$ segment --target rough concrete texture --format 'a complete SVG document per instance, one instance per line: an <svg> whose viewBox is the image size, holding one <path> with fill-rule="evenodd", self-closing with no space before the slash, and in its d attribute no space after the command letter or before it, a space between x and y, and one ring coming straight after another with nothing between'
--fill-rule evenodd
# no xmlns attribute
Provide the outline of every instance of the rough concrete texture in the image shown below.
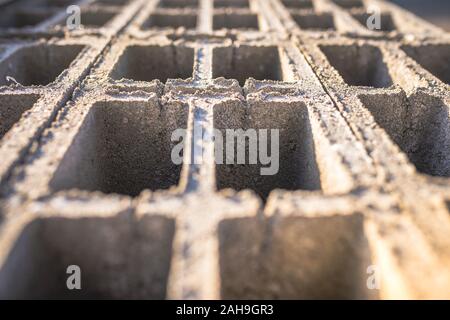
<svg viewBox="0 0 450 320"><path fill-rule="evenodd" d="M74 1L56 0L23 0L1 5L2 19L0 27L0 298L132 298L161 299L280 298L409 299L450 298L450 100L449 87L450 35L388 2L373 0L116 0L81 1L83 29L70 31L64 26L66 6ZM202 144L193 127L201 127L206 136L214 129L247 128L280 129L280 172L274 176L259 176L259 165L215 165L213 143ZM172 131L178 128L187 128L182 166L170 162ZM374 3L382 9L382 31L370 31L363 25L367 8ZM82 291L69 291L66 287L67 265L82 267ZM375 265L380 288L373 290L366 284ZM202 162L197 159L199 147L203 152Z"/></svg>

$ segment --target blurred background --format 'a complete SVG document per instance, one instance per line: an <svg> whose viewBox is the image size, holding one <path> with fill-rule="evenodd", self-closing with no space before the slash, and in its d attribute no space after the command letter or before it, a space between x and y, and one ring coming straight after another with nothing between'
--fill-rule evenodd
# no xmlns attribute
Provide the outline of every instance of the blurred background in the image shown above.
<svg viewBox="0 0 450 320"><path fill-rule="evenodd" d="M444 29L450 32L450 0L390 0L390 2L397 4L400 6L405 8L419 16Z"/></svg>
<svg viewBox="0 0 450 320"><path fill-rule="evenodd" d="M421 17L429 21L434 24L439 26L445 30L450 31L450 0L386 0L401 6ZM0 0L0 6L9 2L16 1L14 0Z"/></svg>

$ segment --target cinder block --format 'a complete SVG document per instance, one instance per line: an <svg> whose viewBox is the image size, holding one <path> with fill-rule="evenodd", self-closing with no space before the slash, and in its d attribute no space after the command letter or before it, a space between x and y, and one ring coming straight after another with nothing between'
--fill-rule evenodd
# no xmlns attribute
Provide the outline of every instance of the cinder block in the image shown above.
<svg viewBox="0 0 450 320"><path fill-rule="evenodd" d="M450 37L446 32L383 0L79 0L24 0L3 4L0 25L0 249L0 298L122 299L449 299L450 281L450 108L449 79ZM250 160L264 130L269 136L272 129L279 135L268 137L266 151L277 145L275 173L261 174L271 163ZM82 269L82 291L67 290L67 268L72 264ZM67 5L80 5L82 27L71 31L66 24ZM381 8L381 28L372 31L367 25L372 4ZM218 144L231 131L232 144ZM242 138L234 135L238 131L246 133Z"/></svg>

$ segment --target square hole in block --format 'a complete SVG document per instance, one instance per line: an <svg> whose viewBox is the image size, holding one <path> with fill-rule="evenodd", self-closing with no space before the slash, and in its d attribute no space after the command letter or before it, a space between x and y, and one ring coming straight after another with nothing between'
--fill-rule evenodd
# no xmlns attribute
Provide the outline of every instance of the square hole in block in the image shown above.
<svg viewBox="0 0 450 320"><path fill-rule="evenodd" d="M114 67L110 75L114 79L119 80L123 78L139 81L151 81L157 79L164 83L170 78L177 79L177 78L186 79L192 77L194 60L194 49L186 47L162 46L146 46L137 45L127 47Z"/></svg>
<svg viewBox="0 0 450 320"><path fill-rule="evenodd" d="M80 16L81 20L81 25L86 28L93 28L102 27L104 26L113 19L116 14L112 12L102 11L83 11ZM64 25L66 24L66 20L64 20Z"/></svg>
<svg viewBox="0 0 450 320"><path fill-rule="evenodd" d="M382 51L377 47L369 45L343 45L327 45L325 46L320 46L320 48L327 58L330 63L339 73L345 82L351 86L360 86L381 88L386 87L390 87L393 83L387 66L383 59Z"/></svg>
<svg viewBox="0 0 450 320"><path fill-rule="evenodd" d="M213 53L213 78L221 77L238 80L242 87L246 80L251 77L257 80L269 80L282 81L283 77L280 58L277 46L254 46L242 45L238 47L230 47L214 48Z"/></svg>
<svg viewBox="0 0 450 320"><path fill-rule="evenodd" d="M214 14L213 21L213 30L228 29L248 29L259 30L258 16L256 14L248 13L218 13Z"/></svg>
<svg viewBox="0 0 450 320"><path fill-rule="evenodd" d="M0 62L0 85L7 85L11 83L7 81L6 77L11 77L16 81L24 86L39 85L47 85L53 82L64 70L68 68L85 46L79 45L51 45L41 44L33 46L23 47L10 56Z"/></svg>
<svg viewBox="0 0 450 320"><path fill-rule="evenodd" d="M387 13L383 13L380 17L380 28L371 28L370 30L374 31L389 32L396 30L396 26L394 21L391 15ZM371 16L371 15L367 13L362 13L364 14L354 14L352 15L360 24L366 28L368 28L367 23Z"/></svg>
<svg viewBox="0 0 450 320"><path fill-rule="evenodd" d="M195 29L197 25L197 14L193 13L176 13L171 14L161 13L153 13L144 23L141 28L144 30L152 28L178 28L182 27L188 29Z"/></svg>
<svg viewBox="0 0 450 320"><path fill-rule="evenodd" d="M363 4L362 0L332 0L334 3L341 7L345 9L362 8L364 8L364 4Z"/></svg>
<svg viewBox="0 0 450 320"><path fill-rule="evenodd" d="M97 4L102 4L112 6L121 6L125 5L131 1L129 0L98 0L94 2Z"/></svg>
<svg viewBox="0 0 450 320"><path fill-rule="evenodd" d="M37 219L26 225L12 247L0 271L0 299L165 299L170 263L175 224L173 220L160 216L143 216L137 219L128 213L123 213L113 217L102 217L70 218L58 217ZM68 274L68 266L78 266L81 273L81 290L69 290L66 284L70 275L76 275L76 271L70 269Z"/></svg>
<svg viewBox="0 0 450 320"><path fill-rule="evenodd" d="M214 0L214 7L219 8L235 7L242 8L249 8L249 1L247 0Z"/></svg>
<svg viewBox="0 0 450 320"><path fill-rule="evenodd" d="M33 27L43 22L52 16L54 13L50 11L44 12L46 11L38 11L16 10L11 10L4 13L4 16L0 20L0 28L16 28Z"/></svg>
<svg viewBox="0 0 450 320"><path fill-rule="evenodd" d="M70 0L15 0L12 4L15 8L28 9L49 9L53 8L54 9L66 7L66 8L71 5L75 4L76 1Z"/></svg>
<svg viewBox="0 0 450 320"><path fill-rule="evenodd" d="M105 25L113 19L116 14L116 13L105 11L99 11L101 10L93 11L87 11L85 10L81 12L80 21L81 19L81 27L88 28L96 28L105 26ZM59 25L61 26L65 26L67 17L65 17L61 22Z"/></svg>
<svg viewBox="0 0 450 320"><path fill-rule="evenodd" d="M144 189L156 190L169 188L177 185L180 177L181 165L174 164L171 158L171 151L175 144L171 139L171 134L175 129L186 129L187 115L186 110L181 106L162 106L156 101L111 101L109 102L98 102L93 105L75 139L65 155L50 184L52 189L57 190L78 189L136 196Z"/></svg>
<svg viewBox="0 0 450 320"><path fill-rule="evenodd" d="M310 217L293 217L273 218L277 221L249 218L223 220L219 225L219 243L221 286L221 299L376 299L379 291L367 289L367 268L372 264L368 242L364 234L364 220L361 215L353 214L344 216Z"/></svg>
<svg viewBox="0 0 450 320"><path fill-rule="evenodd" d="M425 174L450 178L450 107L442 100L432 96L428 96L418 93L417 95L413 95L408 98L409 103L410 127L407 132L408 146L407 153L410 159L419 171Z"/></svg>
<svg viewBox="0 0 450 320"><path fill-rule="evenodd" d="M23 113L28 110L36 103L39 98L39 95L16 94L14 95L0 95L0 139L8 132L15 123L19 121Z"/></svg>
<svg viewBox="0 0 450 320"><path fill-rule="evenodd" d="M413 59L432 74L446 84L450 84L450 45L446 44L438 44L434 45L412 46L402 46L402 49Z"/></svg>
<svg viewBox="0 0 450 320"><path fill-rule="evenodd" d="M450 177L450 108L445 105L443 101L434 97L419 94L408 97L402 92L401 94L380 94L360 95L359 98L363 104L371 113L375 120L386 132L392 139L407 155L412 163L416 166L417 170L425 174L437 176Z"/></svg>
<svg viewBox="0 0 450 320"><path fill-rule="evenodd" d="M328 13L324 13L320 14L291 14L295 21L301 29L310 30L334 30L335 28L334 19L332 14Z"/></svg>
<svg viewBox="0 0 450 320"><path fill-rule="evenodd" d="M368 109L375 120L389 135L393 141L403 149L406 147L405 136L408 124L408 103L406 95L403 93L377 94L358 95L358 97L366 109Z"/></svg>
<svg viewBox="0 0 450 320"><path fill-rule="evenodd" d="M321 190L320 174L316 160L315 149L308 111L304 103L290 104L291 105L273 103L264 105L252 104L245 108L241 105L234 105L227 104L215 106L214 113L214 128L221 131L224 143L222 148L216 144L216 159L223 159L217 161L216 171L217 189L231 188L237 190L251 189L265 201L271 191L278 188L288 190Z"/></svg>
<svg viewBox="0 0 450 320"><path fill-rule="evenodd" d="M199 1L197 0L161 0L159 4L159 7L168 8L197 8L199 5Z"/></svg>
<svg viewBox="0 0 450 320"><path fill-rule="evenodd" d="M312 0L281 0L281 1L287 8L304 9L311 9L313 8L313 4Z"/></svg>

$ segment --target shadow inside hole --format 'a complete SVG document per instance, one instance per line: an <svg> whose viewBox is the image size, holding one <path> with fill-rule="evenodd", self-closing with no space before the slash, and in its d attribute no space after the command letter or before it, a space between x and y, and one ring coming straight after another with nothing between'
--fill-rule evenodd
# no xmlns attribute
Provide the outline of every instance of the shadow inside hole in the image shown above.
<svg viewBox="0 0 450 320"><path fill-rule="evenodd" d="M111 72L110 77L116 80L119 80L124 78L139 81L151 81L157 79L164 83L170 78L177 79L177 78L186 79L192 77L193 73L194 55L194 48L176 46L178 47L168 46L140 46L136 45L127 47L122 54Z"/></svg>
<svg viewBox="0 0 450 320"><path fill-rule="evenodd" d="M180 28L182 27L188 29L195 29L197 25L197 14L193 13L183 13L173 14L157 13L153 13L143 24L141 27L142 30L147 30L153 28Z"/></svg>
<svg viewBox="0 0 450 320"><path fill-rule="evenodd" d="M248 78L253 78L257 80L268 80L283 81L283 75L279 53L277 46L254 46L242 45L238 47L219 47L213 49L213 78L222 77L229 79L236 79L242 87Z"/></svg>
<svg viewBox="0 0 450 320"><path fill-rule="evenodd" d="M131 196L136 196L145 189L155 190L169 188L178 184L182 165L175 165L171 157L171 151L176 143L171 140L172 133L177 129L185 129L187 125L187 110L181 105L172 108L167 106L161 107L156 101L102 101L94 104L91 108L77 134L61 162L50 183L50 187L56 191L76 188L84 190L123 194Z"/></svg>
<svg viewBox="0 0 450 320"><path fill-rule="evenodd" d="M303 14L299 15L295 14L291 14L294 20L301 29L310 30L335 30L335 26L334 19L333 15L329 13L323 13L321 14Z"/></svg>
<svg viewBox="0 0 450 320"><path fill-rule="evenodd" d="M420 93L406 97L405 93L398 94L377 94L359 95L358 97L363 104L371 113L378 125L380 125L398 146L405 152L412 163L416 166L417 170L425 174L446 177L450 177L450 136L450 108L440 99Z"/></svg>
<svg viewBox="0 0 450 320"><path fill-rule="evenodd" d="M221 151L223 163L216 166L217 189L231 188L237 190L252 189L265 201L271 191L275 189L298 190L321 190L320 174L316 160L314 141L307 107L302 103L289 105L277 104L250 105L246 108L239 105L216 105L214 109L214 127L221 131L223 139L223 147ZM250 149L257 153L257 159L256 164L252 164L249 159ZM245 155L245 164L239 164L237 159L240 153ZM279 140L271 133L272 129L278 131ZM227 130L233 130L233 136L227 136ZM269 163L263 163L262 159L269 157ZM262 133L265 129L267 133L267 142ZM233 156L227 159L227 152ZM263 146L267 148L265 153Z"/></svg>
<svg viewBox="0 0 450 320"><path fill-rule="evenodd" d="M386 13L380 15L380 22L379 29L375 28L370 30L374 31L389 32L397 30L394 20L390 14L384 14ZM368 24L369 19L373 15L366 13L362 14L356 14L352 15L361 25L368 29L369 29Z"/></svg>
<svg viewBox="0 0 450 320"><path fill-rule="evenodd" d="M409 105L409 113L411 116L410 124L407 133L407 137L409 144L409 148L407 153L410 159L419 171L425 174L444 177L450 177L450 108L441 100L435 97L424 95L419 93L408 97Z"/></svg>
<svg viewBox="0 0 450 320"><path fill-rule="evenodd" d="M80 17L80 21L81 27L88 28L97 28L102 27L109 23L114 17L116 14L112 12L100 11L88 11L86 12L82 12ZM66 26L69 15L60 23L58 24L61 26Z"/></svg>
<svg viewBox="0 0 450 320"><path fill-rule="evenodd" d="M10 130L15 123L19 121L24 112L32 108L33 106L38 100L40 96L38 95L32 95L18 94L16 95L0 95L0 139Z"/></svg>
<svg viewBox="0 0 450 320"><path fill-rule="evenodd" d="M9 85L6 77L11 77L20 84L25 86L38 85L47 85L51 83L65 70L66 70L84 48L82 45L54 45L40 44L40 45L24 47L19 49L6 59L0 62L0 85Z"/></svg>
<svg viewBox="0 0 450 320"><path fill-rule="evenodd" d="M288 8L303 9L312 9L314 8L312 0L281 0L282 4Z"/></svg>
<svg viewBox="0 0 450 320"><path fill-rule="evenodd" d="M249 0L214 0L214 7L217 8L228 8L232 7L237 8L249 8Z"/></svg>
<svg viewBox="0 0 450 320"><path fill-rule="evenodd" d="M0 20L0 28L17 28L34 27L48 19L55 13L51 11L47 11L39 10L34 11L22 9L17 9L15 10L10 10L3 13L3 17Z"/></svg>
<svg viewBox="0 0 450 320"><path fill-rule="evenodd" d="M332 0L334 3L341 7L345 9L364 8L364 4L363 4L362 0Z"/></svg>
<svg viewBox="0 0 450 320"><path fill-rule="evenodd" d="M114 217L65 218L59 217L37 219L25 226L12 248L0 271L0 298L5 299L166 299L167 280L170 267L172 244L174 233L174 221L168 218L153 216L144 216L137 220L131 215L124 213ZM80 266L81 272L81 290L68 290L67 285L68 274L66 269L72 265Z"/></svg>
<svg viewBox="0 0 450 320"><path fill-rule="evenodd" d="M41 7L67 7L74 4L74 0L29 0L25 2Z"/></svg>
<svg viewBox="0 0 450 320"><path fill-rule="evenodd" d="M432 74L446 84L450 84L450 45L446 44L438 44L434 45L412 46L401 46L402 50L409 56Z"/></svg>
<svg viewBox="0 0 450 320"><path fill-rule="evenodd" d="M159 3L159 7L166 8L196 8L200 5L198 0L161 0Z"/></svg>
<svg viewBox="0 0 450 320"><path fill-rule="evenodd" d="M245 29L258 30L259 28L258 16L256 14L248 13L249 14L243 13L220 13L214 14L213 21L213 30L228 29Z"/></svg>
<svg viewBox="0 0 450 320"><path fill-rule="evenodd" d="M392 79L387 66L384 61L382 52L378 47L367 45L322 45L320 48L327 58L330 64L335 68L346 83L351 86L360 86L380 88L390 87L393 83Z"/></svg>
<svg viewBox="0 0 450 320"><path fill-rule="evenodd" d="M377 290L368 290L366 269L372 264L368 242L364 235L363 216L354 214L347 216L313 217L279 217L263 221L259 218L247 218L224 220L219 224L219 238L221 286L221 298L227 299L378 299Z"/></svg>

